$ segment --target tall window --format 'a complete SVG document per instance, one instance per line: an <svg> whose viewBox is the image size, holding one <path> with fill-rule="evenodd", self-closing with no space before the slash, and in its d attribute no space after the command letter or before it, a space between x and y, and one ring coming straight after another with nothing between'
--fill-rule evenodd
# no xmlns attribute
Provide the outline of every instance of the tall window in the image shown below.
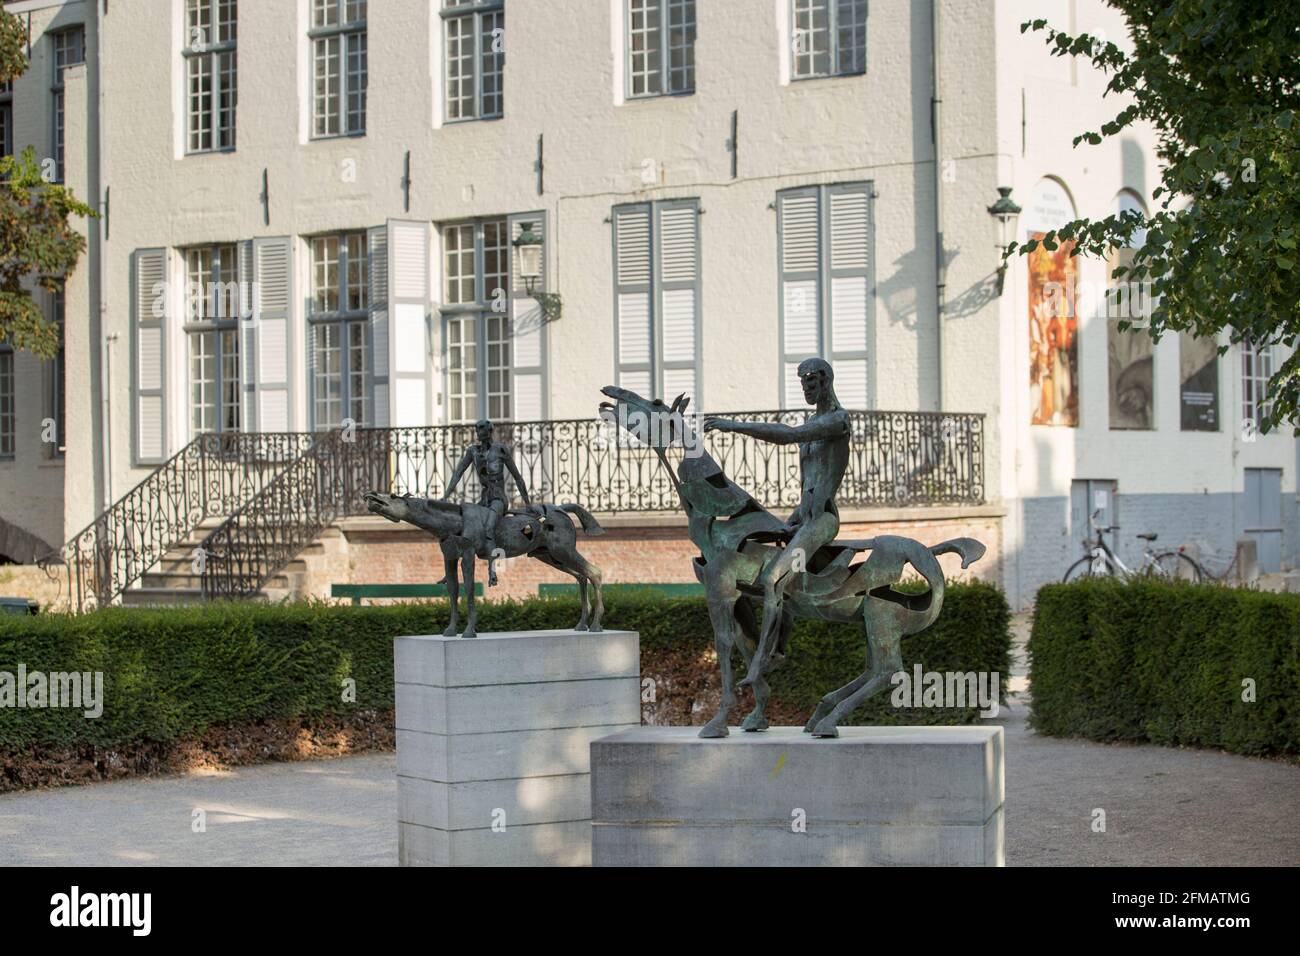
<svg viewBox="0 0 1300 956"><path fill-rule="evenodd" d="M504 32L504 0L481 2L477 0L444 0L442 12L445 30L446 88L445 116L448 121L493 118L503 116Z"/></svg>
<svg viewBox="0 0 1300 956"><path fill-rule="evenodd" d="M866 34L867 0L791 0L791 52L792 74L795 79L864 73L866 68Z"/></svg>
<svg viewBox="0 0 1300 956"><path fill-rule="evenodd" d="M14 352L9 345L0 343L0 458L13 458L15 453L15 401Z"/></svg>
<svg viewBox="0 0 1300 956"><path fill-rule="evenodd" d="M0 85L0 156L12 155L14 151L13 130L12 79Z"/></svg>
<svg viewBox="0 0 1300 956"><path fill-rule="evenodd" d="M369 298L369 262L366 233L362 231L311 238L312 297L309 321L310 346L312 353L313 422L317 429L337 427L347 419L360 426L372 424L370 335L368 318Z"/></svg>
<svg viewBox="0 0 1300 956"><path fill-rule="evenodd" d="M448 384L448 423L469 423L485 417L498 421L512 418L511 343L512 327L508 302L510 255L508 220L501 218L445 226L442 231L445 281L443 314Z"/></svg>
<svg viewBox="0 0 1300 956"><path fill-rule="evenodd" d="M367 0L312 0L312 25L309 34L312 46L313 78L313 136L318 137L364 134L366 125L366 95L368 79L367 24Z"/></svg>
<svg viewBox="0 0 1300 956"><path fill-rule="evenodd" d="M187 148L190 153L235 148L237 85L236 44L237 34L237 0L186 0L186 32L183 53L186 67L187 99Z"/></svg>
<svg viewBox="0 0 1300 956"><path fill-rule="evenodd" d="M1241 342L1242 366L1242 411L1243 425L1248 422L1258 429L1271 412L1271 404L1267 399L1267 383L1275 371L1273 346L1269 344L1256 345L1248 339Z"/></svg>
<svg viewBox="0 0 1300 956"><path fill-rule="evenodd" d="M695 72L696 0L625 0L628 4L628 34L627 38L628 64L628 97L637 97L694 92Z"/></svg>
<svg viewBox="0 0 1300 956"><path fill-rule="evenodd" d="M79 26L53 34L54 54L54 76L52 90L54 105L54 155L56 166L56 178L59 183L64 181L65 140L64 69L85 62L84 29Z"/></svg>
<svg viewBox="0 0 1300 956"><path fill-rule="evenodd" d="M66 334L65 291L61 285L57 292L53 293L51 298L52 312L52 320L57 327L59 336L59 346L57 356L49 362L50 376L49 413L55 424L54 442L48 446L50 457L57 458L63 456L66 449L65 423L66 419Z"/></svg>
<svg viewBox="0 0 1300 956"><path fill-rule="evenodd" d="M234 431L240 429L240 372L238 323L240 311L238 248L234 243L187 249L185 253L187 275L185 328L188 340L191 434Z"/></svg>

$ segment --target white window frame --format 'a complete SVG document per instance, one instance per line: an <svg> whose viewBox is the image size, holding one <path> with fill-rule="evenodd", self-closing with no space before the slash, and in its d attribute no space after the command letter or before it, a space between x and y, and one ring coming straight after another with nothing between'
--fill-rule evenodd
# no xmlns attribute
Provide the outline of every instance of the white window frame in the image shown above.
<svg viewBox="0 0 1300 956"><path fill-rule="evenodd" d="M370 326L370 247L368 230L362 229L322 234L308 237L310 280L310 300L306 339L311 373L308 384L311 428L315 430L333 429L349 419L359 427L371 427L375 416L373 338ZM331 402L319 394L318 385L321 379L332 374L319 366L319 355L336 349L339 353L339 413L337 421L328 421L318 414L321 404ZM323 288L320 283L318 266L325 261L318 258L319 242L337 241L337 258L333 260L336 279L332 290L335 308L321 307L318 300ZM318 350L318 329L334 327L338 333L335 345ZM360 247L365 264L361 270L353 270L354 258L347 247L353 239ZM353 334L358 328L362 331L360 346L353 344Z"/></svg>
<svg viewBox="0 0 1300 956"><path fill-rule="evenodd" d="M666 96L692 95L695 91L695 46L697 35L697 0L620 0L624 5L624 47L626 84L625 95L627 99L644 99ZM634 33L638 33L658 46L648 44L642 56L649 58L652 50L657 48L660 61L657 70L635 70ZM658 27L636 31L637 16L646 18L652 10L658 13ZM675 47L672 42L678 15L688 35L687 43ZM684 50L686 62L678 67L673 65L673 52L678 49ZM635 87L639 78L646 78L646 89L638 92ZM679 84L678 77L685 77Z"/></svg>
<svg viewBox="0 0 1300 956"><path fill-rule="evenodd" d="M866 71L868 0L789 0L790 76L794 81L820 78L863 75ZM825 10L827 26L825 31L827 68L819 71L815 66L819 53L815 46L810 50L804 50L802 36L818 37L822 33L809 26L800 26L801 22L810 22L816 10ZM851 11L854 17L853 29L861 34L860 61L853 59L846 63L846 51L859 51L857 44L845 47L841 42L844 26L841 21L846 10ZM801 60L807 65L801 68Z"/></svg>
<svg viewBox="0 0 1300 956"><path fill-rule="evenodd" d="M85 25L78 24L51 33L52 53L51 57L54 73L51 88L53 103L53 157L55 161L55 181L62 184L65 180L65 105L63 71L69 67L85 63ZM63 45L73 37L77 38L76 46L66 52Z"/></svg>
<svg viewBox="0 0 1300 956"><path fill-rule="evenodd" d="M185 0L182 47L184 96L186 121L185 148L187 155L234 150L236 144L236 128L238 77L237 54L238 0ZM192 71L196 68L207 70L208 90L200 95L204 101L196 112L196 94L193 87L194 77ZM206 18L195 21L195 14L204 14ZM230 101L227 106L221 102L227 95ZM221 19L228 12L228 19Z"/></svg>
<svg viewBox="0 0 1300 956"><path fill-rule="evenodd" d="M1240 344L1241 358L1242 411L1243 427L1247 422L1257 431L1271 412L1271 402L1267 397L1267 383L1276 370L1276 356L1274 343L1266 343L1257 346L1249 339L1243 339Z"/></svg>
<svg viewBox="0 0 1300 956"><path fill-rule="evenodd" d="M439 13L443 23L442 36L443 76L442 117L445 124L497 119L504 116L505 51L504 47L505 25L504 0L442 0ZM452 77L453 67L465 58L451 56L452 29L463 30L468 23L474 47L470 56L470 70L463 76ZM453 98L453 89L467 81L474 85L469 111L453 115L452 104L466 101L466 97L458 95ZM485 35L491 38L498 28L501 32L502 48L498 51L484 48ZM489 73L495 77L497 87L488 103L484 93L484 76ZM486 72L484 61L492 57L494 69Z"/></svg>
<svg viewBox="0 0 1300 956"><path fill-rule="evenodd" d="M185 335L186 399L187 424L192 438L204 433L239 432L244 426L242 363L239 320L242 312L240 297L248 277L241 275L240 243L232 242L190 247L181 250L185 274L185 306L183 330ZM209 341L213 344L213 401L198 403L194 400L196 344ZM191 265L195 257L204 254L209 257L207 268L197 277ZM223 274L221 258L223 250L228 252L233 266L233 278ZM201 409L204 415L211 413L214 427L208 427L195 416ZM233 401L227 401L227 384L230 377L234 377ZM227 414L233 407L233 423L227 424ZM196 282L199 299L194 298Z"/></svg>
<svg viewBox="0 0 1300 956"><path fill-rule="evenodd" d="M308 59L310 67L310 139L327 139L365 135L367 122L368 58L367 0L309 0ZM335 53L325 55L337 64L337 93L322 96L319 92L322 44L326 47L335 42ZM320 15L326 16L325 22L317 23ZM333 11L331 22L328 11Z"/></svg>
<svg viewBox="0 0 1300 956"><path fill-rule="evenodd" d="M471 423L483 418L499 422L513 420L513 327L510 298L513 255L509 217L503 215L448 223L440 226L444 282L441 307L445 406L447 424ZM473 240L473 279L472 298L466 299L458 292L453 296L450 292L452 281L462 283L468 278L462 271L453 275L449 258L452 252L448 238L452 229L462 233L468 230ZM462 328L471 328L474 334L475 366L472 370L453 364L451 327L458 324ZM453 395L464 403L467 399L463 391L454 392L453 383L469 371L473 371L477 384L472 400L474 409L453 415ZM498 257L498 269L489 274L497 278L490 289L487 268L487 234L489 225L496 228L498 241L493 247ZM503 386L496 389L491 388L492 372L499 373ZM458 244L456 254L464 258L467 250ZM498 361L491 361L494 348Z"/></svg>

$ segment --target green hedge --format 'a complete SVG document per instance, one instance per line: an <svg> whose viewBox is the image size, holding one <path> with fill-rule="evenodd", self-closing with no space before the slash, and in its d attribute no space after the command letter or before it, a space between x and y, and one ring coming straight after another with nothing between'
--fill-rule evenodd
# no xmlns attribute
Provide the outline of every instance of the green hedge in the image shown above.
<svg viewBox="0 0 1300 956"><path fill-rule="evenodd" d="M105 705L102 717L90 721L72 709L0 709L0 750L36 745L120 746L143 741L170 742L225 722L390 709L393 705L392 638L399 634L441 633L448 617L445 601L365 607L312 603L273 605L214 603L192 608L144 610L112 608L80 616L48 615L0 618L0 671L16 672L20 661L30 672L102 671L105 678ZM1008 609L1000 592L984 584L950 586L941 619L928 631L904 642L905 663L922 662L927 670L1008 670ZM628 594L610 596L605 627L635 629L641 633L643 676L687 662L701 675L711 669L712 636L704 600ZM810 710L823 693L853 678L864 668L865 644L858 628L800 621L787 663L773 675L774 704ZM532 598L523 602L484 602L479 605L479 631L567 628L579 617L577 600ZM887 689L856 713L857 722L949 723L976 720L975 711L893 710ZM356 703L342 702L343 679L356 679Z"/></svg>
<svg viewBox="0 0 1300 956"><path fill-rule="evenodd" d="M1049 735L1221 748L1243 754L1293 754L1300 751L1300 596L1148 580L1125 583L1088 579L1075 584L1046 586L1038 592L1031 641L1031 727ZM1254 680L1255 702L1243 702L1244 680Z"/></svg>

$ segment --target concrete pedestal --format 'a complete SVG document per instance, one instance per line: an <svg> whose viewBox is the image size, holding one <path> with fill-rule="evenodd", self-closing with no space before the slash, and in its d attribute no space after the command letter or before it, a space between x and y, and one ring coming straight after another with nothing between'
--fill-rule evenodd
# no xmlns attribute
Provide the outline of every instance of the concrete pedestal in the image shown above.
<svg viewBox="0 0 1300 956"><path fill-rule="evenodd" d="M700 739L695 727L638 727L594 741L591 748L593 866L1004 865L1003 797L1004 793L1003 732L998 726L957 727L841 727L839 739L816 739L792 727L775 727L764 733L733 732L726 739Z"/></svg>
<svg viewBox="0 0 1300 956"><path fill-rule="evenodd" d="M594 632L554 631L482 633L476 638L413 636L396 638L394 647L398 784L399 860L401 865L584 865L590 864L590 744L594 740L640 724L639 635L631 631Z"/></svg>

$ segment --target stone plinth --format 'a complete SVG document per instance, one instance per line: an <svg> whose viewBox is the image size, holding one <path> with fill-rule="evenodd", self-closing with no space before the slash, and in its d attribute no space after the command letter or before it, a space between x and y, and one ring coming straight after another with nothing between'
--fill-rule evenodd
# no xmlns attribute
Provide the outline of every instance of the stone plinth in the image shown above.
<svg viewBox="0 0 1300 956"><path fill-rule="evenodd" d="M394 640L400 865L588 865L590 861L590 744L594 740L640 724L639 635L626 631L585 632L553 631L482 633L476 638L407 635Z"/></svg>
<svg viewBox="0 0 1300 956"><path fill-rule="evenodd" d="M816 739L792 727L775 727L764 733L733 732L726 739L700 739L694 727L639 727L593 741L591 757L593 865L601 866L1003 865L1003 731L994 725L955 727L841 727L839 739Z"/></svg>

